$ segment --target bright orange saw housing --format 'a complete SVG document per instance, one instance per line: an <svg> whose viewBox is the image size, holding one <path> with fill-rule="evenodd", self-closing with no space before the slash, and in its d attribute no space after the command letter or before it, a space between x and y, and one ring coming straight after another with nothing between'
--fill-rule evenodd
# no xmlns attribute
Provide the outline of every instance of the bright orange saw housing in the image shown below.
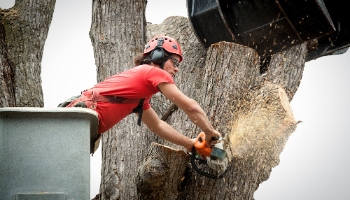
<svg viewBox="0 0 350 200"><path fill-rule="evenodd" d="M195 143L194 142L194 146L198 154L204 157L209 157L212 151L212 148L208 146L205 140L205 134L206 133L202 132L197 136Z"/></svg>

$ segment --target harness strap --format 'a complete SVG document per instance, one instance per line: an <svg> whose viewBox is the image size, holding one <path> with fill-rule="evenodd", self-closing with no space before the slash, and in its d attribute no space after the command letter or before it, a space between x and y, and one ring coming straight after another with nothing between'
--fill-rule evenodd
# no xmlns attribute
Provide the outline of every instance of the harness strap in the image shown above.
<svg viewBox="0 0 350 200"><path fill-rule="evenodd" d="M85 89L80 96L75 97L75 99L69 99L69 104L65 107L74 107L81 102L85 102L84 103L86 106L85 107L95 110L97 105L97 102L107 102L112 103L123 104L138 103L138 105L134 108L132 112L135 113L139 113L137 125L141 126L141 122L143 111L143 109L142 109L145 98L141 99L130 99L122 97L110 95L100 95L98 91L86 90Z"/></svg>
<svg viewBox="0 0 350 200"><path fill-rule="evenodd" d="M96 100L97 101L104 102L117 103L122 104L135 103L140 102L140 99L131 99L115 96L108 95L104 96L105 95L99 95Z"/></svg>
<svg viewBox="0 0 350 200"><path fill-rule="evenodd" d="M145 98L141 99L129 99L121 97L116 96L112 96L106 95L107 96L99 95L96 100L97 101L104 102L117 103L121 104L136 103L138 102L138 105L131 111L134 113L138 113L138 119L137 123L140 127L141 126L141 122L142 118L143 110L142 108L144 103Z"/></svg>
<svg viewBox="0 0 350 200"><path fill-rule="evenodd" d="M140 114L138 116L138 120L137 124L140 126L141 126L141 122L143 111L143 105L145 98L144 98L140 100L137 106L137 108L136 106L133 110L133 112Z"/></svg>

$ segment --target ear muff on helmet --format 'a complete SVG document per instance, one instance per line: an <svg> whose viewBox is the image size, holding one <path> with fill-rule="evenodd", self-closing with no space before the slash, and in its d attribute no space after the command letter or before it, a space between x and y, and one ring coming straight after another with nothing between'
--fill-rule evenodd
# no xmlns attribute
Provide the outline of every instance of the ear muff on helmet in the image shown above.
<svg viewBox="0 0 350 200"><path fill-rule="evenodd" d="M158 38L157 41L157 46L152 50L150 55L151 61L152 62L159 65L162 70L164 68L164 64L170 57L169 53L165 52L164 47L163 49L164 38Z"/></svg>
<svg viewBox="0 0 350 200"><path fill-rule="evenodd" d="M164 50L161 48L158 48L154 49L151 53L151 61L157 63L158 65L158 62L162 60L164 57Z"/></svg>
<svg viewBox="0 0 350 200"><path fill-rule="evenodd" d="M161 64L162 61L164 61L164 48L163 50L162 46L164 42L164 39L162 38L158 38L157 42L157 46L155 47L153 51L151 51L151 61L157 64Z"/></svg>

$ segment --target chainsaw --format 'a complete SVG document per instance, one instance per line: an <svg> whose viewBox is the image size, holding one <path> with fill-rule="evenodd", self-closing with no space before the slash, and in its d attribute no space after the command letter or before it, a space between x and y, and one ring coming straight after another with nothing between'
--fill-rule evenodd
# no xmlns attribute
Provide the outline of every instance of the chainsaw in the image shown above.
<svg viewBox="0 0 350 200"><path fill-rule="evenodd" d="M191 154L191 163L193 168L197 173L209 178L215 179L219 179L224 177L225 173L229 170L229 164L231 156L230 152L224 150L223 142L221 137L213 138L211 140L217 140L216 144L212 146L208 145L205 140L205 133L201 132L197 137L194 144L194 147Z"/></svg>

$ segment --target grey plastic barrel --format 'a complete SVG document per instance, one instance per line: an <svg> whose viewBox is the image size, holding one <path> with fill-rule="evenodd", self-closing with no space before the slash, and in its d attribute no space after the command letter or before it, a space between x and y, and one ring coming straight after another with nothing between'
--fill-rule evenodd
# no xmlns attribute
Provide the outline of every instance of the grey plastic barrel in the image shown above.
<svg viewBox="0 0 350 200"><path fill-rule="evenodd" d="M90 138L97 134L97 129L98 121L96 112L88 109L80 108L18 108L0 108L0 199L23 200L25 199L56 200L90 199Z"/></svg>

